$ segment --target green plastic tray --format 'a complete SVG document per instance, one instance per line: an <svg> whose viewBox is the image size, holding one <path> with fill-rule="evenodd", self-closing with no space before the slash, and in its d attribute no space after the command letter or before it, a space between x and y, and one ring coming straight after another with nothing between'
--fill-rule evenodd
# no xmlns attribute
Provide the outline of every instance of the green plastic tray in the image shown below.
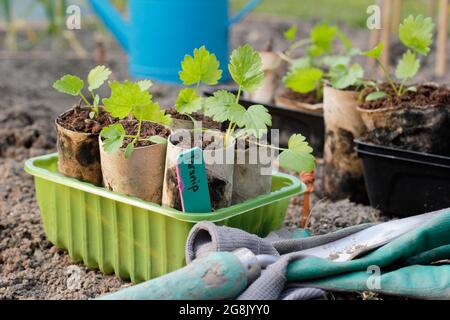
<svg viewBox="0 0 450 320"><path fill-rule="evenodd" d="M70 257L77 262L81 261L90 268L98 268L105 274L115 273L121 279L130 279L135 283L157 277L182 267L185 263L184 247L187 236L192 226L197 222L207 220L218 224L241 228L249 232L263 236L283 225L284 218L291 196L304 192L306 186L296 178L287 174L277 173L273 175L272 193L211 213L188 214L135 198L112 192L106 189L65 176L57 172L57 154L51 154L30 159L25 164L25 171L35 177L36 196L41 212L45 231L49 240L58 247L68 250Z"/></svg>

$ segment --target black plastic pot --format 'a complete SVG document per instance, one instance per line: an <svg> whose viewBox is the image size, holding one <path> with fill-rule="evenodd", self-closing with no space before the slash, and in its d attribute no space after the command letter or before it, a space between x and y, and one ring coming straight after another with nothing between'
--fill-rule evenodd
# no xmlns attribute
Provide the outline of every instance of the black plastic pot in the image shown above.
<svg viewBox="0 0 450 320"><path fill-rule="evenodd" d="M280 146L286 147L290 136L295 133L301 133L307 140L313 149L315 157L322 157L323 155L325 132L323 114L304 111L299 111L279 106L250 101L244 99L240 99L240 103L245 107L255 104L260 104L265 106L269 111L272 116L272 129L279 129L280 138ZM211 96L213 92L204 92L205 96Z"/></svg>
<svg viewBox="0 0 450 320"><path fill-rule="evenodd" d="M410 216L444 208L450 207L450 157L429 154L372 144L356 139L358 156L362 158L365 181L371 206L379 209L384 213L404 217Z"/></svg>

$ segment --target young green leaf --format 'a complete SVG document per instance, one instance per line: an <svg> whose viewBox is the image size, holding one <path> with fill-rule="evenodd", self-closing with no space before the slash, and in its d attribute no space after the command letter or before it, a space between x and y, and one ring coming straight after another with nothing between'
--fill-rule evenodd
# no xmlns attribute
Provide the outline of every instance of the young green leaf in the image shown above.
<svg viewBox="0 0 450 320"><path fill-rule="evenodd" d="M152 104L152 97L148 91L142 91L139 85L135 83L128 81L121 83L117 81L112 81L109 85L111 89L111 94L110 98L103 99L103 103L106 109L112 116L117 118L122 119L126 117L132 112L133 108L137 107L146 106Z"/></svg>
<svg viewBox="0 0 450 320"><path fill-rule="evenodd" d="M350 68L344 65L338 65L330 70L330 83L334 88L339 89L344 89L357 84L359 80L360 81L364 74L363 68L358 63L354 63Z"/></svg>
<svg viewBox="0 0 450 320"><path fill-rule="evenodd" d="M110 153L114 153L118 151L121 147L126 134L125 130L121 124L112 124L107 127L103 128L100 134L100 136L104 139L103 144L103 148L105 152Z"/></svg>
<svg viewBox="0 0 450 320"><path fill-rule="evenodd" d="M247 44L234 50L231 55L230 59L230 63L228 67L231 75L234 80L244 91L249 92L253 91L259 87L262 83L264 79L264 73L261 58L259 53L255 51L249 44Z"/></svg>
<svg viewBox="0 0 450 320"><path fill-rule="evenodd" d="M318 24L312 28L310 36L311 40L315 47L319 48L323 52L328 52L331 50L333 42L337 33L338 29L336 26L332 26L327 24Z"/></svg>
<svg viewBox="0 0 450 320"><path fill-rule="evenodd" d="M353 45L351 40L348 38L346 34L339 30L338 29L337 35L340 41L344 46L346 50L347 51L351 50Z"/></svg>
<svg viewBox="0 0 450 320"><path fill-rule="evenodd" d="M156 144L167 144L167 139L160 136L154 135L149 137L146 140L150 141Z"/></svg>
<svg viewBox="0 0 450 320"><path fill-rule="evenodd" d="M365 97L365 101L371 101L383 98L389 95L386 92L382 91L374 91Z"/></svg>
<svg viewBox="0 0 450 320"><path fill-rule="evenodd" d="M293 70L289 73L286 76L283 80L285 85L292 90L296 92L303 93L307 93L312 91L319 85L321 81L323 76L323 71L317 68L311 67L309 68L300 68Z"/></svg>
<svg viewBox="0 0 450 320"><path fill-rule="evenodd" d="M187 55L184 58L181 64L183 70L179 72L179 76L182 81L184 85L189 85L196 84L202 82L208 85L213 85L217 84L222 75L222 72L219 68L219 62L216 57L215 54L211 54L203 45L201 48L194 50L193 56Z"/></svg>
<svg viewBox="0 0 450 320"><path fill-rule="evenodd" d="M141 80L137 82L137 83L142 91L148 91L153 84L151 80Z"/></svg>
<svg viewBox="0 0 450 320"><path fill-rule="evenodd" d="M411 86L407 88L406 87L406 91L415 92L417 92L417 88L415 86Z"/></svg>
<svg viewBox="0 0 450 320"><path fill-rule="evenodd" d="M102 65L96 67L90 71L87 78L88 84L88 90L91 91L95 90L101 87L111 74L111 70L106 67Z"/></svg>
<svg viewBox="0 0 450 320"><path fill-rule="evenodd" d="M410 15L400 24L399 31L399 37L402 43L407 47L423 55L427 55L430 50L430 46L432 42L433 32L434 25L431 18L424 18L421 14L416 17Z"/></svg>
<svg viewBox="0 0 450 320"><path fill-rule="evenodd" d="M415 76L417 73L420 67L420 60L416 58L416 54L414 53L410 50L408 50L402 57L397 66L395 72L395 74L397 78L402 80L409 79Z"/></svg>
<svg viewBox="0 0 450 320"><path fill-rule="evenodd" d="M302 57L292 61L291 64L290 70L294 70L300 68L308 68L313 66L312 59L309 57Z"/></svg>
<svg viewBox="0 0 450 320"><path fill-rule="evenodd" d="M124 153L125 158L128 159L130 158L128 157L130 157L134 150L134 141L130 143L126 146Z"/></svg>
<svg viewBox="0 0 450 320"><path fill-rule="evenodd" d="M289 42L293 42L295 40L297 32L297 27L294 23L290 28L283 33L285 39L289 41Z"/></svg>
<svg viewBox="0 0 450 320"><path fill-rule="evenodd" d="M205 99L205 115L212 118L215 122L222 122L230 120L231 116L230 113L231 107L235 105L236 97L235 95L225 90L221 90L214 92L213 96Z"/></svg>
<svg viewBox="0 0 450 320"><path fill-rule="evenodd" d="M272 118L268 111L264 106L260 105L252 105L244 112L239 114L239 119L236 115L232 117L234 118L239 127L243 127L247 133L254 135L256 138L260 138L263 134L267 132L267 127L272 125Z"/></svg>
<svg viewBox="0 0 450 320"><path fill-rule="evenodd" d="M295 134L290 137L288 144L288 149L281 152L278 158L280 166L286 169L291 170L298 172L309 172L315 169L315 160L313 155L311 154L313 150L308 144L305 138L300 134Z"/></svg>
<svg viewBox="0 0 450 320"><path fill-rule="evenodd" d="M185 88L180 91L175 105L178 112L182 114L190 114L199 110L202 108L202 98L197 94L196 90L195 90L191 88Z"/></svg>
<svg viewBox="0 0 450 320"><path fill-rule="evenodd" d="M364 56L376 59L380 59L381 56L384 48L384 44L383 42L379 42L378 45L371 49L367 51L363 52L363 54Z"/></svg>
<svg viewBox="0 0 450 320"><path fill-rule="evenodd" d="M165 114L165 111L161 109L159 103L155 102L151 102L150 104L144 105L137 105L133 107L132 113L135 118L139 120L143 120L153 122L164 125L170 125L172 120L170 116Z"/></svg>
<svg viewBox="0 0 450 320"><path fill-rule="evenodd" d="M53 88L62 93L68 94L74 96L78 96L81 92L84 86L84 81L78 77L73 75L65 75L60 79L54 82L53 87Z"/></svg>
<svg viewBox="0 0 450 320"><path fill-rule="evenodd" d="M323 59L323 63L331 69L339 65L342 65L347 66L350 64L351 58L350 56L334 55L330 55L332 56L325 56Z"/></svg>

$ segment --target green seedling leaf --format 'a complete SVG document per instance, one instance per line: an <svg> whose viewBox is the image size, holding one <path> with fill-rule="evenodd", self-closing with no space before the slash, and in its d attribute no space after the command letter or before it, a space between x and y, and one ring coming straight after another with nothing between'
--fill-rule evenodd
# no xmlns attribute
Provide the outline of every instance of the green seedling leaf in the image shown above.
<svg viewBox="0 0 450 320"><path fill-rule="evenodd" d="M346 34L339 30L337 34L338 37L341 42L344 46L346 50L347 51L351 50L353 45L351 41L347 36Z"/></svg>
<svg viewBox="0 0 450 320"><path fill-rule="evenodd" d="M300 68L308 68L312 67L312 59L309 57L301 57L303 58L299 58L292 61L290 70L294 70Z"/></svg>
<svg viewBox="0 0 450 320"><path fill-rule="evenodd" d="M89 118L92 119L94 119L96 114L94 113L96 112L92 111L89 113Z"/></svg>
<svg viewBox="0 0 450 320"><path fill-rule="evenodd" d="M103 128L100 134L103 139L104 139L103 144L103 148L105 152L110 153L116 153L121 147L126 134L125 130L121 124L112 124L107 127Z"/></svg>
<svg viewBox="0 0 450 320"><path fill-rule="evenodd" d="M106 67L102 65L96 67L90 71L87 78L88 84L88 90L92 92L92 91L97 89L101 87L107 79L108 79L112 72Z"/></svg>
<svg viewBox="0 0 450 320"><path fill-rule="evenodd" d="M137 82L137 83L142 91L148 91L153 84L154 83L150 80L141 80Z"/></svg>
<svg viewBox="0 0 450 320"><path fill-rule="evenodd" d="M264 79L264 73L261 58L258 52L254 51L254 49L248 44L247 44L234 50L231 55L230 60L230 64L228 65L229 71L231 75L234 80L244 91L249 92L253 91L259 87L262 83Z"/></svg>
<svg viewBox="0 0 450 320"><path fill-rule="evenodd" d="M297 27L294 23L290 28L283 33L285 39L289 41L289 42L293 42L295 40L297 32Z"/></svg>
<svg viewBox="0 0 450 320"><path fill-rule="evenodd" d="M227 121L231 119L231 107L235 105L236 97L235 95L225 90L220 90L215 92L214 92L213 96L205 99L205 115L212 118L215 122L222 122Z"/></svg>
<svg viewBox="0 0 450 320"><path fill-rule="evenodd" d="M376 46L370 50L366 51L362 53L364 56L376 59L380 59L384 49L384 44L385 43L381 42Z"/></svg>
<svg viewBox="0 0 450 320"><path fill-rule="evenodd" d="M313 46L309 48L311 48L310 53L314 56L318 56L326 52L330 52L332 47L333 42L336 36L338 29L336 26L332 26L327 24L318 24L312 28L310 36Z"/></svg>
<svg viewBox="0 0 450 320"><path fill-rule="evenodd" d="M289 73L286 76L283 80L285 85L292 90L296 92L303 93L307 93L312 91L318 86L321 81L323 76L323 71L317 68L311 67L309 68L300 68L293 70Z"/></svg>
<svg viewBox="0 0 450 320"><path fill-rule="evenodd" d="M222 72L219 68L219 62L216 57L215 54L211 54L203 45L201 48L194 50L193 56L187 55L184 58L181 64L183 70L179 72L179 76L182 81L184 85L189 85L196 84L202 82L208 85L213 85L217 84L222 75Z"/></svg>
<svg viewBox="0 0 450 320"><path fill-rule="evenodd" d="M252 105L244 112L239 114L240 118L234 118L239 127L243 127L247 133L251 134L257 138L260 138L263 134L267 132L267 127L272 125L272 118L268 111L264 106L260 105Z"/></svg>
<svg viewBox="0 0 450 320"><path fill-rule="evenodd" d="M288 142L288 149L281 152L278 158L280 166L286 169L291 170L298 172L309 172L315 169L315 160L313 155L311 154L313 150L309 145L306 140L301 134L295 134L291 136Z"/></svg>
<svg viewBox="0 0 450 320"><path fill-rule="evenodd" d="M126 117L131 113L134 108L139 107L147 106L152 104L152 97L148 91L142 91L139 85L135 83L128 81L121 83L117 81L112 81L109 85L111 89L111 94L110 98L103 99L103 103L106 109L112 116L117 118L122 119Z"/></svg>
<svg viewBox="0 0 450 320"><path fill-rule="evenodd" d="M166 115L164 110L161 109L159 103L151 102L150 104L139 106L134 106L132 111L133 115L136 119L148 121L153 122L164 125L170 125L172 121L170 115Z"/></svg>
<svg viewBox="0 0 450 320"><path fill-rule="evenodd" d="M423 55L427 55L430 50L430 46L432 42L433 32L434 25L431 18L425 18L421 15L416 16L410 15L400 24L399 31L399 37L402 43L407 47Z"/></svg>
<svg viewBox="0 0 450 320"><path fill-rule="evenodd" d="M397 66L395 72L395 74L397 78L402 80L409 79L415 76L417 73L420 67L420 60L416 58L416 54L414 53L410 50L408 50L402 57Z"/></svg>
<svg viewBox="0 0 450 320"><path fill-rule="evenodd" d="M349 66L351 60L350 56L340 56L336 55L334 56L325 56L323 59L323 63L331 69L339 65Z"/></svg>
<svg viewBox="0 0 450 320"><path fill-rule="evenodd" d="M199 110L202 108L202 98L197 94L196 90L195 90L191 88L185 88L180 91L175 105L178 112L184 114L190 114Z"/></svg>
<svg viewBox="0 0 450 320"><path fill-rule="evenodd" d="M406 87L406 91L415 92L417 92L417 88L415 86L411 86L407 88Z"/></svg>
<svg viewBox="0 0 450 320"><path fill-rule="evenodd" d="M96 94L94 97L93 102L93 106L95 110L97 110L99 106L100 99L99 95Z"/></svg>
<svg viewBox="0 0 450 320"><path fill-rule="evenodd" d="M73 75L65 75L60 79L54 82L53 87L53 88L62 93L68 94L74 96L78 96L81 92L84 86L84 81L78 77Z"/></svg>
<svg viewBox="0 0 450 320"><path fill-rule="evenodd" d="M330 70L330 83L334 88L339 89L344 89L356 84L360 81L364 74L363 68L357 63L355 63L349 68L344 65L338 65Z"/></svg>
<svg viewBox="0 0 450 320"><path fill-rule="evenodd" d="M128 144L126 148L125 147L124 155L126 159L130 159L129 158L133 152L134 150L134 142L136 141L132 141L132 142Z"/></svg>
<svg viewBox="0 0 450 320"><path fill-rule="evenodd" d="M167 139L160 136L154 135L155 136L151 136L146 139L156 144L167 144Z"/></svg>
<svg viewBox="0 0 450 320"><path fill-rule="evenodd" d="M389 95L386 92L382 91L376 91L371 93L365 97L365 101L372 101L383 98Z"/></svg>

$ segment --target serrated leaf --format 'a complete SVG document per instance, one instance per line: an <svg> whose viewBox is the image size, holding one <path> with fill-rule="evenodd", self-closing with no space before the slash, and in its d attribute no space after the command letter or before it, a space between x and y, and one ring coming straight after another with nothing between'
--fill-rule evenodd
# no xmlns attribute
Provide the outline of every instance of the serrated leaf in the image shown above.
<svg viewBox="0 0 450 320"><path fill-rule="evenodd" d="M289 73L286 76L283 80L285 85L292 90L296 92L303 93L307 93L313 91L319 85L321 81L323 76L323 71L317 68L311 67L309 68L300 68L293 70Z"/></svg>
<svg viewBox="0 0 450 320"><path fill-rule="evenodd" d="M281 167L298 172L309 172L315 169L315 160L313 155L311 154L313 150L309 145L304 136L300 134L295 134L290 137L288 144L288 149L281 152L278 158Z"/></svg>
<svg viewBox="0 0 450 320"><path fill-rule="evenodd" d="M323 52L330 52L334 40L338 30L336 26L325 24L318 24L313 27L311 31L310 37L312 42L317 50Z"/></svg>
<svg viewBox="0 0 450 320"><path fill-rule="evenodd" d="M128 81L121 83L117 81L112 81L109 85L111 89L111 94L110 98L103 99L103 103L106 111L108 111L112 116L117 118L122 119L126 117L131 113L134 108L146 106L152 104L152 97L148 91L142 91L139 85L135 83Z"/></svg>
<svg viewBox="0 0 450 320"><path fill-rule="evenodd" d="M177 98L175 106L177 111L182 114L190 114L199 110L202 108L202 98L197 94L196 90L195 90L191 88L187 88L180 90L180 91Z"/></svg>
<svg viewBox="0 0 450 320"><path fill-rule="evenodd" d="M154 83L150 80L141 80L137 82L137 83L142 91L148 91L153 84Z"/></svg>
<svg viewBox="0 0 450 320"><path fill-rule="evenodd" d="M295 151L301 152L312 153L313 149L311 148L303 135L299 134L294 134L289 138L288 143L288 148L292 150L297 150Z"/></svg>
<svg viewBox="0 0 450 320"><path fill-rule="evenodd" d="M364 56L376 59L379 59L381 56L383 52L384 48L384 43L382 42L380 42L373 48L369 50L362 53Z"/></svg>
<svg viewBox="0 0 450 320"><path fill-rule="evenodd" d="M155 136L151 136L146 139L147 140L148 140L156 144L167 144L167 139L160 136L154 135Z"/></svg>
<svg viewBox="0 0 450 320"><path fill-rule="evenodd" d="M88 84L88 90L91 91L95 90L101 87L111 74L111 70L106 67L102 65L96 67L90 71L87 78Z"/></svg>
<svg viewBox="0 0 450 320"><path fill-rule="evenodd" d="M427 55L430 50L430 46L432 42L434 25L431 18L425 18L421 15L414 17L413 15L409 15L400 25L399 30L399 37L402 43L407 47L423 55Z"/></svg>
<svg viewBox="0 0 450 320"><path fill-rule="evenodd" d="M110 153L114 153L118 151L121 147L126 134L125 130L121 124L112 124L107 127L103 128L100 134L101 137L105 139L103 142L103 148L105 152Z"/></svg>
<svg viewBox="0 0 450 320"><path fill-rule="evenodd" d="M54 82L53 87L53 88L62 93L68 94L74 96L76 96L80 94L84 86L84 81L78 77L73 75L66 75Z"/></svg>
<svg viewBox="0 0 450 320"><path fill-rule="evenodd" d="M124 153L125 158L128 159L130 158L128 157L130 157L134 150L134 141L130 143L126 146Z"/></svg>
<svg viewBox="0 0 450 320"><path fill-rule="evenodd" d="M170 125L172 121L170 115L166 115L164 109L163 111L158 103L151 102L150 104L141 106L134 106L132 111L133 115L136 119L140 119L146 121L148 121L164 125Z"/></svg>
<svg viewBox="0 0 450 320"><path fill-rule="evenodd" d="M285 39L291 42L293 42L295 40L297 32L297 27L294 23L290 28L283 33Z"/></svg>
<svg viewBox="0 0 450 320"><path fill-rule="evenodd" d="M222 122L230 120L231 116L230 114L231 106L235 104L236 99L235 95L225 90L221 90L214 92L213 96L206 98L204 102L205 104L205 115L211 118L217 122Z"/></svg>
<svg viewBox="0 0 450 320"><path fill-rule="evenodd" d="M416 58L416 54L414 53L410 50L408 50L408 51L404 53L396 68L395 73L395 74L397 78L402 80L409 79L415 76L417 73L420 67L420 60Z"/></svg>
<svg viewBox="0 0 450 320"><path fill-rule="evenodd" d="M272 118L268 111L264 106L260 105L251 105L241 116L242 118L237 122L239 127L243 127L247 133L254 135L256 138L260 138L263 134L267 132L267 127L272 125Z"/></svg>
<svg viewBox="0 0 450 320"><path fill-rule="evenodd" d="M247 44L238 48L233 51L230 58L230 62L228 66L230 74L236 83L241 86L244 91L249 92L253 91L259 87L262 83L264 79L264 73L261 59L260 54L253 49L249 44Z"/></svg>
<svg viewBox="0 0 450 320"><path fill-rule="evenodd" d="M362 67L358 63L354 63L350 68L344 65L338 65L330 70L330 83L334 88L339 89L344 89L357 84L359 80L363 77L364 71Z"/></svg>
<svg viewBox="0 0 450 320"><path fill-rule="evenodd" d="M388 94L386 92L382 91L376 91L369 94L365 97L365 101L373 101L388 96Z"/></svg>
<svg viewBox="0 0 450 320"><path fill-rule="evenodd" d="M217 84L222 75L222 72L219 68L219 62L216 57L215 54L211 54L203 45L202 47L194 50L193 56L187 55L184 58L181 64L183 70L179 72L179 76L182 81L184 85L189 85L196 84L202 82L208 85L213 85Z"/></svg>

